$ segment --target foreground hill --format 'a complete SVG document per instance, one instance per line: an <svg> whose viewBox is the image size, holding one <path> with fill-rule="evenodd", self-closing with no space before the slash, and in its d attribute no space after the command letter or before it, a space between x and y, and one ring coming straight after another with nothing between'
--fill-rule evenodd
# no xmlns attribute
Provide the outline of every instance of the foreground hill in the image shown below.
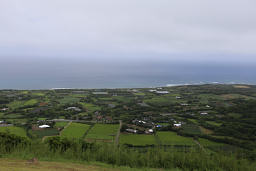
<svg viewBox="0 0 256 171"><path fill-rule="evenodd" d="M96 163L98 164L86 164L88 165L83 164L79 164L62 162L51 162L41 161L34 163L30 163L32 162L25 160L9 159L3 158L5 159L0 159L0 170L3 171L124 171L139 170L133 168L133 169L126 167L115 167L115 168L109 165ZM153 169L145 169L147 170L151 170L153 171Z"/></svg>

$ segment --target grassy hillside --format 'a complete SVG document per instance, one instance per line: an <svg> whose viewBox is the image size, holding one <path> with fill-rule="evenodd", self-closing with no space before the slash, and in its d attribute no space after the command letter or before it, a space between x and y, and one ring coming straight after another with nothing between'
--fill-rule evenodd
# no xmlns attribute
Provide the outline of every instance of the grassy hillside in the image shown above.
<svg viewBox="0 0 256 171"><path fill-rule="evenodd" d="M109 165L100 163L86 164L82 164L66 162L54 162L40 161L37 163L32 163L27 160L8 159L4 158L5 159L0 159L0 164L1 162L0 169L2 171L11 171L9 170L18 171L68 171L125 171L140 170L138 169L133 169L126 167L113 167ZM157 170L155 169L139 169L142 170Z"/></svg>

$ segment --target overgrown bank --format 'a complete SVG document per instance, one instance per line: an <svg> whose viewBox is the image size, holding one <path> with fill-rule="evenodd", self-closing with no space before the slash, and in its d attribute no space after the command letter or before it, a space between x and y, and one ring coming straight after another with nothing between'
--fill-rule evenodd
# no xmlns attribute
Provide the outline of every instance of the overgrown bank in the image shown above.
<svg viewBox="0 0 256 171"><path fill-rule="evenodd" d="M224 155L217 153L208 153L203 151L197 150L176 151L174 150L160 148L136 149L132 149L121 146L116 148L111 144L103 144L87 143L81 140L73 140L57 137L48 138L45 142L46 143L31 141L25 138L7 134L8 133L0 133L0 149L1 157L9 157L25 159L30 159L34 157L38 158L39 160L56 161L65 160L83 162L100 162L118 166L128 166L134 168L163 168L167 169L178 168L184 170L228 170L232 171L237 170L254 170L256 167L255 163L244 158L243 157L237 158L236 154L228 155Z"/></svg>

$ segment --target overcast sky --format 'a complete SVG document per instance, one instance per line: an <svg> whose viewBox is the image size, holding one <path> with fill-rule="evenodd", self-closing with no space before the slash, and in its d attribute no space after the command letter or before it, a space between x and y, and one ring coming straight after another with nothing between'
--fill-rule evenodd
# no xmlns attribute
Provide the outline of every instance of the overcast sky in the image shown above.
<svg viewBox="0 0 256 171"><path fill-rule="evenodd" d="M256 54L256 0L250 0L135 0L0 0L0 59L27 58L48 58L83 59L87 60L100 59L110 60L117 59L147 60L160 59L181 60L238 61L255 62Z"/></svg>

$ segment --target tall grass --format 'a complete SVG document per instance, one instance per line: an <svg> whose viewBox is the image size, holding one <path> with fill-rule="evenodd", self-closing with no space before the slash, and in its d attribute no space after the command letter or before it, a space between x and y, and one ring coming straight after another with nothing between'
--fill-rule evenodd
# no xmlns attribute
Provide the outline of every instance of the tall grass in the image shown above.
<svg viewBox="0 0 256 171"><path fill-rule="evenodd" d="M5 144L0 144L0 152L3 157L9 157L26 159L30 159L34 157L38 158L39 160L54 161L67 161L65 160L80 162L101 162L117 166L128 166L134 168L163 168L168 169L175 168L179 168L183 170L215 170L236 171L237 170L248 171L256 169L256 164L245 159L238 159L233 155L224 155L216 153L208 153L198 150L192 150L184 152L178 152L174 150L168 150L161 148L150 148L141 150L139 149L130 149L124 146L116 147L111 144L103 144L87 143L83 141L63 139L59 137L55 139L50 137L44 144L40 141L35 141L30 144L24 145L17 145L13 147L13 150L8 151L4 150Z"/></svg>

